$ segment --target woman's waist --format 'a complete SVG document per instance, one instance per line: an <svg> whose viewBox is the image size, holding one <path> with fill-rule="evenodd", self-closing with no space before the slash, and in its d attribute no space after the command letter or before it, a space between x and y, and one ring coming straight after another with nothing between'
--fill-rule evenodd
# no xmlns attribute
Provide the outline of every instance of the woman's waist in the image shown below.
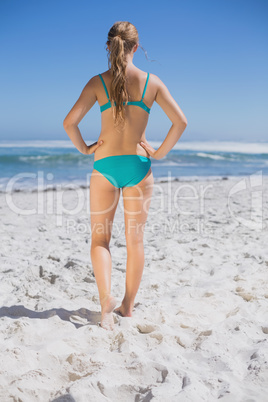
<svg viewBox="0 0 268 402"><path fill-rule="evenodd" d="M101 159L112 156L122 156L133 155L140 156L148 158L150 158L150 156L148 152L139 144L135 147L128 148L120 147L116 148L112 147L105 147L104 143L99 147L97 148L94 154L94 162L100 159Z"/></svg>

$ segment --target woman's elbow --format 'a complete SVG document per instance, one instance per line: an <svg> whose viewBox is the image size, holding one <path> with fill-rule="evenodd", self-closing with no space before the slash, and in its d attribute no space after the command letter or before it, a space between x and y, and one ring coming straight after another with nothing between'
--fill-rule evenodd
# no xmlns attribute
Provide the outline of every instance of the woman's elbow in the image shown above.
<svg viewBox="0 0 268 402"><path fill-rule="evenodd" d="M186 127L188 123L186 116L183 114L180 116L182 124L186 125L184 126Z"/></svg>
<svg viewBox="0 0 268 402"><path fill-rule="evenodd" d="M66 131L69 127L74 126L74 124L67 118L65 118L63 122L63 126Z"/></svg>
<svg viewBox="0 0 268 402"><path fill-rule="evenodd" d="M182 125L183 127L184 125L185 129L188 123L187 119L185 118L181 118L181 117L172 124L175 124L181 127Z"/></svg>

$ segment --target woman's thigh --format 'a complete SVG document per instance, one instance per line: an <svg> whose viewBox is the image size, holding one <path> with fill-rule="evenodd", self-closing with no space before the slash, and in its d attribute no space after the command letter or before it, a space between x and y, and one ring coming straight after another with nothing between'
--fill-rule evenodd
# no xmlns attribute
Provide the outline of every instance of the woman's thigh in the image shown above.
<svg viewBox="0 0 268 402"><path fill-rule="evenodd" d="M111 238L112 226L113 220L120 196L120 189L114 186L100 173L94 169L93 170L90 180L90 204L91 226L91 230L92 240L97 239L109 243Z"/></svg>
<svg viewBox="0 0 268 402"><path fill-rule="evenodd" d="M124 207L125 231L127 246L143 240L143 237L145 225L147 219L153 191L154 180L153 175L151 167L143 180L135 186L129 187L124 187L122 191Z"/></svg>

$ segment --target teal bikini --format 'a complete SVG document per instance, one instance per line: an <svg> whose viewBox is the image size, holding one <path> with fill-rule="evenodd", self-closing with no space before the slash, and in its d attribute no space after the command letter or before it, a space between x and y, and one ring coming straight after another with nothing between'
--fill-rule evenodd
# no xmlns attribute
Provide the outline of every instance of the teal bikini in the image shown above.
<svg viewBox="0 0 268 402"><path fill-rule="evenodd" d="M150 108L146 106L144 102L143 101L147 87L148 82L149 78L149 73L147 73L147 77L144 89L141 100L139 101L129 101L128 100L127 105L132 105L140 107L146 111L146 112L150 113ZM106 93L107 99L108 97L108 102L100 107L100 109L101 113L107 109L111 108L111 103L109 97L108 91L102 76L103 75L99 74L100 77ZM125 105L125 102L122 103Z"/></svg>
<svg viewBox="0 0 268 402"><path fill-rule="evenodd" d="M125 154L123 155L115 155L102 158L94 162L93 168L99 172L117 188L130 187L139 183L147 174L151 166L151 162L150 158L141 155L131 154ZM148 73L141 101L127 101L127 106L132 105L137 106L145 110L149 114L151 109L143 102L149 78L149 73ZM107 96L108 102L100 107L101 113L111 107L109 96L105 83L101 74L99 74Z"/></svg>

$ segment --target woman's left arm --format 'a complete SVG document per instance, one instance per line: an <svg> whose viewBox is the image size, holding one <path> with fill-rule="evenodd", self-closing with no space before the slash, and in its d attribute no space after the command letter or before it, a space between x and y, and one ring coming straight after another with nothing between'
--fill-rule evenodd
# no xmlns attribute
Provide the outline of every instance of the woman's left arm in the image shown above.
<svg viewBox="0 0 268 402"><path fill-rule="evenodd" d="M79 98L65 118L63 124L65 130L75 147L83 154L90 154L94 152L102 144L97 142L89 146L85 143L83 139L80 131L78 125L85 115L90 110L97 100L95 88L95 77L92 77L89 81L85 86L81 93Z"/></svg>

